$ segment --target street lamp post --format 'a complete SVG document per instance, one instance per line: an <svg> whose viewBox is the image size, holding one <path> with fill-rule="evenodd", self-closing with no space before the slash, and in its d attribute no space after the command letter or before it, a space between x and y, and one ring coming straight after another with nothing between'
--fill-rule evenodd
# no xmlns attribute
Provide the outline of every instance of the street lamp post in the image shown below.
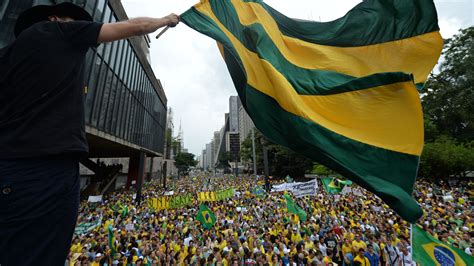
<svg viewBox="0 0 474 266"><path fill-rule="evenodd" d="M253 161L253 171L254 175L257 175L256 158L255 140L255 138L254 128L253 126L251 131L252 141L252 145Z"/></svg>

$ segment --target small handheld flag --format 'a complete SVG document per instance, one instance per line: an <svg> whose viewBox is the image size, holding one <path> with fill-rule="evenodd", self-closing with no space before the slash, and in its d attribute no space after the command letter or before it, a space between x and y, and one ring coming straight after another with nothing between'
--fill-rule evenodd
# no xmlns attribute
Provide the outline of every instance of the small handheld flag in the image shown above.
<svg viewBox="0 0 474 266"><path fill-rule="evenodd" d="M112 260L114 258L117 251L116 248L115 241L115 237L113 232L112 225L109 225L108 228L108 232L109 246L111 250L111 256Z"/></svg>
<svg viewBox="0 0 474 266"><path fill-rule="evenodd" d="M205 205L204 204L200 204L198 213L196 219L201 223L203 227L209 230L216 222L216 218L214 213Z"/></svg>
<svg viewBox="0 0 474 266"><path fill-rule="evenodd" d="M419 227L414 225L412 228L412 240L413 260L422 265L440 265L467 266L474 265L474 257L467 254L463 251L437 240Z"/></svg>
<svg viewBox="0 0 474 266"><path fill-rule="evenodd" d="M286 194L284 196L286 200L286 205L289 213L292 213L297 215L302 222L305 222L307 219L307 213L299 206L294 202L290 195Z"/></svg>

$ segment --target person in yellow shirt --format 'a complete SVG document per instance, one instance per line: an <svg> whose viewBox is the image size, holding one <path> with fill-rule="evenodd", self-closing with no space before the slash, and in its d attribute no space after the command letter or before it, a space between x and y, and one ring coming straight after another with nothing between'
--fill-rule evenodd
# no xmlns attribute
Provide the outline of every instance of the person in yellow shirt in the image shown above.
<svg viewBox="0 0 474 266"><path fill-rule="evenodd" d="M294 243L298 243L302 241L302 238L300 234L297 229L298 228L292 228L294 229L290 231L291 233L291 241Z"/></svg>
<svg viewBox="0 0 474 266"><path fill-rule="evenodd" d="M353 233L351 232L345 232L343 236L344 238L350 240L348 241L353 241L355 237Z"/></svg>
<svg viewBox="0 0 474 266"><path fill-rule="evenodd" d="M230 264L230 255L228 251L223 251L222 254L222 265L225 266L229 266Z"/></svg>
<svg viewBox="0 0 474 266"><path fill-rule="evenodd" d="M305 250L308 251L314 249L315 245L314 247L314 242L310 240L308 236L305 236L304 247L305 245Z"/></svg>
<svg viewBox="0 0 474 266"><path fill-rule="evenodd" d="M328 249L327 254L328 255L324 256L323 260L323 264L326 265L332 265L332 252L333 251L329 250Z"/></svg>
<svg viewBox="0 0 474 266"><path fill-rule="evenodd" d="M352 252L352 247L351 243L349 239L345 238L341 248L342 250L343 255L345 263L349 265L353 257Z"/></svg>
<svg viewBox="0 0 474 266"><path fill-rule="evenodd" d="M352 241L352 246L354 254L359 253L357 252L361 249L366 250L367 248L367 246L365 242L361 240L361 235L358 233L355 238L353 242Z"/></svg>
<svg viewBox="0 0 474 266"><path fill-rule="evenodd" d="M89 265L94 266L100 266L100 260L102 259L102 255L101 253L97 253L95 258L93 262Z"/></svg>
<svg viewBox="0 0 474 266"><path fill-rule="evenodd" d="M397 246L400 241L401 240L397 238L395 234L393 236L392 234L391 243L392 241L392 246Z"/></svg>
<svg viewBox="0 0 474 266"><path fill-rule="evenodd" d="M354 259L354 264L362 266L370 266L370 262L366 256L365 258L364 251L366 251L362 248L360 248L357 253L357 255Z"/></svg>
<svg viewBox="0 0 474 266"><path fill-rule="evenodd" d="M81 253L82 249L82 246L78 238L75 238L72 245L71 246L71 253Z"/></svg>

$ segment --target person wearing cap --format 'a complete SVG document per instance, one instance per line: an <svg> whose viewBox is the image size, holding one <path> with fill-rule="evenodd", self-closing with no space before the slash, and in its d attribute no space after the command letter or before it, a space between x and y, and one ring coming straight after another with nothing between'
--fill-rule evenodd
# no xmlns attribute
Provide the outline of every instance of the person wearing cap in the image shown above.
<svg viewBox="0 0 474 266"><path fill-rule="evenodd" d="M0 241L0 265L63 265L69 250L78 212L79 196L79 158L87 156L88 147L85 135L84 108L84 69L86 53L90 47L95 47L100 44L151 33L164 26L175 26L179 21L179 16L172 14L162 18L139 18L113 23L103 23L94 22L90 14L80 7L70 3L49 6L41 5L30 8L19 15L14 28L15 40L0 51Z"/></svg>
<svg viewBox="0 0 474 266"><path fill-rule="evenodd" d="M100 266L100 262L102 258L102 254L101 253L97 253L93 261L90 265L93 266Z"/></svg>

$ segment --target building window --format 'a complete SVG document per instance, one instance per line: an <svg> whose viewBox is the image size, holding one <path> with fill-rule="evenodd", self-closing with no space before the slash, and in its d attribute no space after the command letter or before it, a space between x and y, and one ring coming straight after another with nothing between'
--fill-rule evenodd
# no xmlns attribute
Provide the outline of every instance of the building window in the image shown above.
<svg viewBox="0 0 474 266"><path fill-rule="evenodd" d="M102 17L104 9L107 4L106 5L106 0L98 0L97 5L97 7L94 12L94 21L101 22L99 21L103 21L103 17Z"/></svg>

